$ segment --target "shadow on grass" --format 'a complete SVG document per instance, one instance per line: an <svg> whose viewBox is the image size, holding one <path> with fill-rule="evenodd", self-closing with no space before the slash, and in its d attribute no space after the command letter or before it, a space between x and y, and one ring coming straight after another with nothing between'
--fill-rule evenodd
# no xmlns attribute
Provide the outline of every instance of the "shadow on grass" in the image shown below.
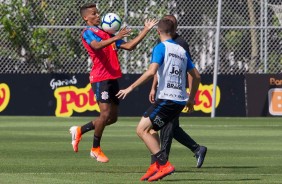
<svg viewBox="0 0 282 184"><path fill-rule="evenodd" d="M213 167L204 167L199 169L195 168L194 167L191 171L191 168L183 169L183 168L178 170L177 167L175 173L198 173L205 172L205 170L216 169L254 169L259 167L247 166L215 166ZM138 169L126 170L126 169L112 170L108 168L99 168L99 170L95 170L94 172L99 173L106 173L104 172L116 174L117 173L125 173L140 174L144 174L144 171L142 171ZM83 171L86 172L88 171Z"/></svg>
<svg viewBox="0 0 282 184"><path fill-rule="evenodd" d="M250 166L206 166L208 167L204 167L202 168L212 169L216 169L214 168L219 169L223 168L224 170L224 168L229 169L253 169L258 168L260 167Z"/></svg>
<svg viewBox="0 0 282 184"><path fill-rule="evenodd" d="M185 169L186 170L180 169L181 170L176 170L176 172L182 173L191 172L195 172L197 169L197 172L202 170L217 169L255 169L260 167L250 166L205 166L207 167L203 167L198 169L197 168L193 168L193 170L190 170L190 168L187 168L187 170Z"/></svg>
<svg viewBox="0 0 282 184"><path fill-rule="evenodd" d="M207 179L171 179L171 180L169 179L161 180L161 182L168 183L182 182L184 181L191 182L195 181L194 182L221 182L227 181L225 182L240 181L258 181L262 180L257 178L254 178L250 179L215 179L211 180Z"/></svg>

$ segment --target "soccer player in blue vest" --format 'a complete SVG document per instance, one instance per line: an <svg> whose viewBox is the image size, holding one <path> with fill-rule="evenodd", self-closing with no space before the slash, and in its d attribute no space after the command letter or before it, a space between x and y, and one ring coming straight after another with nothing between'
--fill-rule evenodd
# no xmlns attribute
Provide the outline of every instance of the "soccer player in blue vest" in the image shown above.
<svg viewBox="0 0 282 184"><path fill-rule="evenodd" d="M170 123L169 123L163 128L160 131L161 150L165 150L167 157L169 156L172 140L173 138L193 152L197 162L196 167L199 168L201 167L204 161L207 150L207 147L200 145L183 130L179 125L179 117L177 117L171 121L174 121ZM191 58L189 46L187 42L178 34L176 33L177 25L177 20L175 16L171 15L166 15L163 17L170 20L174 23L175 29L173 36L173 40L185 49L190 57ZM157 88L157 84L158 84L156 75L155 75L151 90L149 96L149 100L151 103L155 103L155 97ZM150 168L144 176L144 178L146 178L156 171L158 169L156 164L156 160L152 154L151 157L151 166ZM189 86L191 83L192 77L188 74ZM151 131L153 132L151 133L157 133L155 132ZM188 87L191 88L191 86Z"/></svg>
<svg viewBox="0 0 282 184"><path fill-rule="evenodd" d="M148 70L143 75L127 88L118 92L117 96L123 99L135 88L152 78L157 72L158 78L158 87L156 95L158 100L145 112L138 125L136 131L151 153L157 159L156 163L158 166L158 171L146 179L149 181L156 181L174 172L175 170L174 166L168 161L165 151L161 150L159 136L156 134L149 133L152 129L156 131L161 129L180 114L183 108L188 108L188 112L193 111L194 100L200 81L200 76L185 49L176 43L172 38L175 31L174 24L171 20L162 18L159 22L157 30L161 43L155 46L153 50L151 62ZM191 90L189 96L186 91L187 71L192 77Z"/></svg>

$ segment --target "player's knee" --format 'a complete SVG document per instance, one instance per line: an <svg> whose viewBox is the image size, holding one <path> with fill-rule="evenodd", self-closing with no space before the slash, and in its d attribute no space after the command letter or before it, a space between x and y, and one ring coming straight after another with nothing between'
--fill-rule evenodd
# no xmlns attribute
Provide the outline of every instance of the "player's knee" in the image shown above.
<svg viewBox="0 0 282 184"><path fill-rule="evenodd" d="M112 124L117 122L118 118L117 116L114 116L110 117L108 121L108 125Z"/></svg>
<svg viewBox="0 0 282 184"><path fill-rule="evenodd" d="M100 117L100 120L106 123L110 120L110 114L108 113L101 113L99 119Z"/></svg>
<svg viewBox="0 0 282 184"><path fill-rule="evenodd" d="M137 135L141 138L142 138L148 134L150 134L150 130L146 128L141 127L137 127L136 132Z"/></svg>
<svg viewBox="0 0 282 184"><path fill-rule="evenodd" d="M141 138L142 138L144 134L144 130L139 127L137 127L136 130L136 134Z"/></svg>

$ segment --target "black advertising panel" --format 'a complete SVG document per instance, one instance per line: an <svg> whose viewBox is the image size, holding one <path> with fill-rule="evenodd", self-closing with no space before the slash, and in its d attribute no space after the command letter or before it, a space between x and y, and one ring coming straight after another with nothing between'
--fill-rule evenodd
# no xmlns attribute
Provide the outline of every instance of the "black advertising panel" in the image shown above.
<svg viewBox="0 0 282 184"><path fill-rule="evenodd" d="M218 75L218 80L217 84L221 91L221 96L220 94L221 101L216 110L216 116L241 117L245 117L246 115L246 111L245 90L245 79L244 75Z"/></svg>
<svg viewBox="0 0 282 184"><path fill-rule="evenodd" d="M253 116L251 117L262 116L282 116L282 74L247 74L246 76L247 92L247 116Z"/></svg>
<svg viewBox="0 0 282 184"><path fill-rule="evenodd" d="M1 74L0 81L0 85L6 85L10 95L9 99L5 99L8 101L8 105L6 107L0 114L9 115L51 115L55 115L55 111L57 106L57 102L54 93L55 90L61 87L73 86L73 85L79 88L84 86L88 81L87 75L78 75L56 74Z"/></svg>
<svg viewBox="0 0 282 184"><path fill-rule="evenodd" d="M216 110L215 113L216 116L233 117L242 117L246 116L245 94L244 79L244 75L218 75L217 82ZM213 75L201 75L201 83L199 89L197 93L195 109L196 111L190 115L195 116L210 116L212 109Z"/></svg>
<svg viewBox="0 0 282 184"><path fill-rule="evenodd" d="M23 115L46 116L68 117L73 116L97 116L99 113L99 108L89 82L87 74L1 74L0 77L0 115ZM216 105L216 116L246 116L244 84L244 76L240 75L219 75L218 79ZM120 102L120 116L142 116L150 105L149 100L149 93L152 81L149 82L137 88L125 99ZM183 116L210 116L212 109L212 97L213 85L212 81L213 75L202 75L202 80L197 93L195 101L195 110L192 114L182 113ZM128 74L119 79L121 89L128 87L131 84L141 76L138 74Z"/></svg>

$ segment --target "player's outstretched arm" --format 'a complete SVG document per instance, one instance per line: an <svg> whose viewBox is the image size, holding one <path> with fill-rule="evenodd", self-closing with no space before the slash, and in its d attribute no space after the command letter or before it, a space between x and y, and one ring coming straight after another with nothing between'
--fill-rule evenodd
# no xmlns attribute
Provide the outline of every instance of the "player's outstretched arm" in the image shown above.
<svg viewBox="0 0 282 184"><path fill-rule="evenodd" d="M91 47L96 50L101 49L111 44L116 41L121 39L130 35L131 29L128 29L125 27L121 29L117 35L106 40L102 40L99 42L98 42L95 40L94 39L91 43Z"/></svg>
<svg viewBox="0 0 282 184"><path fill-rule="evenodd" d="M150 64L149 69L138 79L131 85L127 88L119 91L116 95L118 98L123 99L135 88L146 82L155 75L158 69L159 65L160 64L155 63L151 63L153 64Z"/></svg>
<svg viewBox="0 0 282 184"><path fill-rule="evenodd" d="M127 50L133 50L136 46L137 45L141 42L146 35L158 22L158 20L156 19L147 19L146 21L145 19L144 27L142 31L140 32L138 36L128 42L125 42L121 44L120 48Z"/></svg>

